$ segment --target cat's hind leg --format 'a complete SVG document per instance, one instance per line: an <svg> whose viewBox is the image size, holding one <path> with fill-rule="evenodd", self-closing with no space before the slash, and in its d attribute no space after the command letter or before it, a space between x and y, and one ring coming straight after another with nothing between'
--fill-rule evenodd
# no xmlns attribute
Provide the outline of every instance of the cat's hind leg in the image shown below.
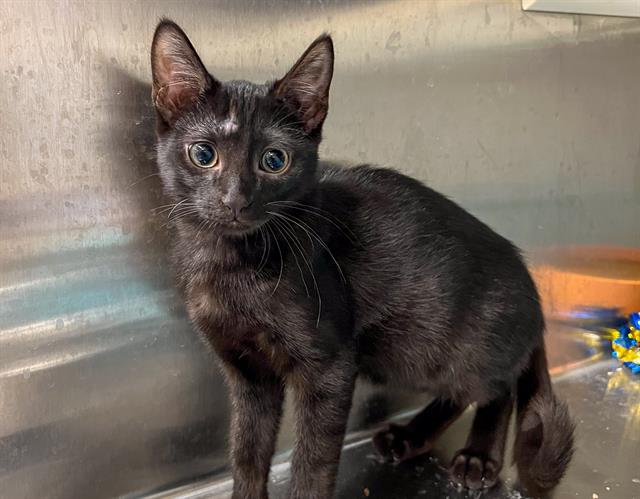
<svg viewBox="0 0 640 499"><path fill-rule="evenodd" d="M465 408L447 400L436 399L405 425L390 424L387 428L378 432L373 439L374 445L380 455L386 459L401 462L426 453L431 450L436 439L458 418Z"/></svg>
<svg viewBox="0 0 640 499"><path fill-rule="evenodd" d="M502 468L505 446L509 423L514 401L513 395L510 393L478 408L473 423L465 448L457 452L452 461L449 469L452 480L457 484L470 489L476 490L489 488L496 484L500 472Z"/></svg>

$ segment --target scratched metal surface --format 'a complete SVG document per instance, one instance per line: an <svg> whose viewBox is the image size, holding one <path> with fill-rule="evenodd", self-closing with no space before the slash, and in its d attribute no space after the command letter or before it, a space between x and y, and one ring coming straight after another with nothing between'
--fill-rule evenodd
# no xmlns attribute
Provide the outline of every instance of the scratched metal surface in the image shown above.
<svg viewBox="0 0 640 499"><path fill-rule="evenodd" d="M59 1L1 0L0 5L0 449L0 498L94 498L145 494L225 471L228 410L224 388L214 363L191 332L171 282L163 220L150 210L163 203L153 165L148 56L151 33L160 15L171 16L185 27L211 70L220 78L268 79L281 75L311 39L326 29L334 35L337 49L336 73L323 153L327 158L390 164L444 191L526 249L562 243L606 243L640 246L640 136L640 22L636 19L521 13L519 1L279 1ZM351 428L356 431L415 404L409 395L377 395L364 387L357 396ZM603 483L625 456L621 447L618 461L601 459L596 452L578 482ZM606 411L596 387L588 384L568 391L594 400L598 410ZM279 450L291 445L291 424L285 424Z"/></svg>
<svg viewBox="0 0 640 499"><path fill-rule="evenodd" d="M570 406L578 425L575 456L565 478L549 497L555 499L587 498L592 499L640 499L640 470L637 464L640 441L640 379L621 369L603 348L586 346L583 338L588 332L565 324L551 323L547 337L547 348L556 391ZM399 465L381 463L371 444L369 431L365 430L352 434L343 450L336 494L336 499L370 498L375 499L410 499L431 498L454 499L527 499L527 493L519 487L516 471L511 464L511 449L514 438L512 431L507 443L507 455L501 480L495 488L485 493L458 490L448 479L447 466L455 451L463 446L471 424L473 413L471 408L444 433L430 454ZM153 495L147 499L229 499L232 483L226 476L192 483ZM284 453L277 459L272 471L270 494L275 499L285 499L290 476L288 454ZM401 421L408 417L408 411L396 418Z"/></svg>

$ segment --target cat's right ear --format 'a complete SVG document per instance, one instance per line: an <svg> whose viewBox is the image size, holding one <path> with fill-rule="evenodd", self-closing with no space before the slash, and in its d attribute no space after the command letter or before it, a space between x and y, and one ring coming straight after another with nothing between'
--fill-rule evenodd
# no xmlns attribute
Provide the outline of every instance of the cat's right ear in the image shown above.
<svg viewBox="0 0 640 499"><path fill-rule="evenodd" d="M178 25L169 20L162 20L157 27L154 36L151 51L151 61L153 81L152 86L152 97L155 108L166 125L170 126L185 112L192 108L204 94L214 88L219 83L209 75L187 36Z"/></svg>

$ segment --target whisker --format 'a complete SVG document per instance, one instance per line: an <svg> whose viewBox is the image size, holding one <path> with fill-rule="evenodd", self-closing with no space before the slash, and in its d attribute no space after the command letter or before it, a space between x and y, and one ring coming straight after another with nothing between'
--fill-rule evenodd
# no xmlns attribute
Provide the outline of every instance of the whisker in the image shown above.
<svg viewBox="0 0 640 499"><path fill-rule="evenodd" d="M189 216L188 214L178 213L171 220L167 219L167 220L163 225L162 223L162 227L169 227L173 224L188 217Z"/></svg>
<svg viewBox="0 0 640 499"><path fill-rule="evenodd" d="M198 237L203 228L208 224L209 220L207 219L203 219L198 226L198 227L195 237L194 235L194 239L198 239Z"/></svg>
<svg viewBox="0 0 640 499"><path fill-rule="evenodd" d="M267 225L265 225L269 230L274 238L275 241L278 248L278 250L280 257L280 271L277 282L270 296L273 296L275 293L281 280L283 271L284 264L282 254L279 243L272 229Z"/></svg>
<svg viewBox="0 0 640 499"><path fill-rule="evenodd" d="M185 203L187 200L187 198L184 198L183 200L178 203L174 204L173 207L169 213L169 216L166 218L170 218L173 211L174 210L183 203Z"/></svg>
<svg viewBox="0 0 640 499"><path fill-rule="evenodd" d="M186 199L178 203L170 203L165 205L161 205L151 209L151 211L161 212L166 211L178 205L182 205L186 200ZM198 206L194 203L187 203L183 205L186 206Z"/></svg>
<svg viewBox="0 0 640 499"><path fill-rule="evenodd" d="M325 210L317 206L307 204L299 202L300 201L286 200L279 200L277 201L273 201L268 204L277 204L275 203L282 204L291 204L307 208L308 209L324 213L330 216L333 214L327 210Z"/></svg>
<svg viewBox="0 0 640 499"><path fill-rule="evenodd" d="M195 210L197 211L176 211L173 216L169 219L167 219L167 223L165 224L169 225L178 221L179 220L181 220L196 216L196 219L199 212L199 211Z"/></svg>
<svg viewBox="0 0 640 499"><path fill-rule="evenodd" d="M214 248L214 254L217 253L218 248L221 240L222 238L219 234L216 241L216 244ZM212 221L209 225L210 227L213 226L213 222Z"/></svg>
<svg viewBox="0 0 640 499"><path fill-rule="evenodd" d="M169 213L168 217L166 218L170 219L171 215L176 208L182 204L187 201L187 198L185 198L174 206Z"/></svg>
<svg viewBox="0 0 640 499"><path fill-rule="evenodd" d="M301 248L301 257L303 258L306 265L309 270L315 288L318 301L318 313L316 323L316 327L318 327L321 315L322 305L322 300L320 290L314 272L313 268L313 264L308 258L304 256L304 252ZM293 234L296 241L295 234L292 227L290 226L288 221L282 220L281 222L286 225Z"/></svg>
<svg viewBox="0 0 640 499"><path fill-rule="evenodd" d="M302 211L322 218L332 224L354 243L358 244L357 238L348 226L328 212L319 208L313 206L291 201L276 201L267 204L283 204L288 208ZM313 209L327 214L327 215L311 210ZM295 205L293 206L289 206L289 202ZM338 224L339 222L342 227L341 228ZM345 232L345 229L349 232Z"/></svg>
<svg viewBox="0 0 640 499"><path fill-rule="evenodd" d="M137 180L130 184L127 188L128 189L129 189L141 182L145 180L154 176L160 176L160 174L158 173L152 173Z"/></svg>
<svg viewBox="0 0 640 499"><path fill-rule="evenodd" d="M279 217L284 218L304 229L305 227L316 239L327 252L332 259L338 270L341 276L342 280L346 283L346 278L337 260L327 245L317 233L316 231L307 224L298 218L291 215L286 215L281 213L271 212L266 212Z"/></svg>
<svg viewBox="0 0 640 499"><path fill-rule="evenodd" d="M178 203L172 203L165 205L161 205L150 209L150 211L154 212L157 214L160 212L169 210L170 209L176 205Z"/></svg>
<svg viewBox="0 0 640 499"><path fill-rule="evenodd" d="M273 220L278 230L284 238L287 244L291 250L291 252L294 257L297 268L298 267L299 271L307 296L310 297L309 291L304 277L304 274L300 265L298 258L294 249L291 245L287 236L287 228L283 225L281 225L281 222L277 220ZM291 234L289 229L289 234L292 238L294 240L294 244L296 244L295 238L295 234Z"/></svg>
<svg viewBox="0 0 640 499"><path fill-rule="evenodd" d="M259 275L263 267L267 260L267 241L265 236L265 232L263 229L263 227L259 227L259 233L261 234L263 243L263 252L256 273Z"/></svg>
<svg viewBox="0 0 640 499"><path fill-rule="evenodd" d="M176 215L195 214L199 213L199 209L196 207L186 206L182 206L178 208L177 208L174 213Z"/></svg>

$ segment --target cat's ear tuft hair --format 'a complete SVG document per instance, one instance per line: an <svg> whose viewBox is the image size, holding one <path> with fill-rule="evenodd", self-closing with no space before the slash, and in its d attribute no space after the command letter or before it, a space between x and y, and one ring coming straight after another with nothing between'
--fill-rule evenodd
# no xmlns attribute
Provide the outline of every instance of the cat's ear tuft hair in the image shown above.
<svg viewBox="0 0 640 499"><path fill-rule="evenodd" d="M179 26L170 20L163 19L157 26L154 36L151 51L151 62L153 79L152 88L152 97L154 105L162 119L169 125L173 124L178 117L194 105L203 94L214 86L216 82L208 73L188 38Z"/></svg>
<svg viewBox="0 0 640 499"><path fill-rule="evenodd" d="M272 91L275 96L285 101L297 111L299 118L307 133L315 133L320 131L328 111L329 90L333 74L334 58L333 42L329 34L323 34L314 41L283 78L275 82Z"/></svg>

